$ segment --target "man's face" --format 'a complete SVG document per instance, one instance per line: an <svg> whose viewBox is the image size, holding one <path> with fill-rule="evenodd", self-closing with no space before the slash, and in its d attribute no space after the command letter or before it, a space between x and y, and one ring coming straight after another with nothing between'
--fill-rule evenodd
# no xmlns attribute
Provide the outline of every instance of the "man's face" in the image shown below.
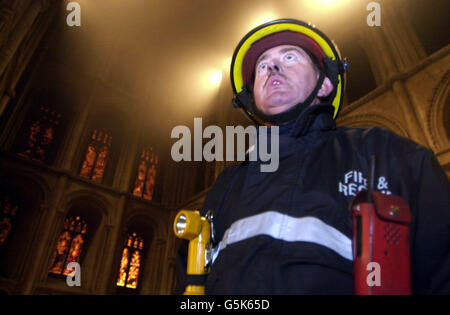
<svg viewBox="0 0 450 315"><path fill-rule="evenodd" d="M255 103L259 110L269 115L277 114L285 111L297 104L304 101L314 89L319 76L315 69L310 57L304 50L299 47L291 45L280 45L267 50L258 58L255 68L254 97Z"/></svg>

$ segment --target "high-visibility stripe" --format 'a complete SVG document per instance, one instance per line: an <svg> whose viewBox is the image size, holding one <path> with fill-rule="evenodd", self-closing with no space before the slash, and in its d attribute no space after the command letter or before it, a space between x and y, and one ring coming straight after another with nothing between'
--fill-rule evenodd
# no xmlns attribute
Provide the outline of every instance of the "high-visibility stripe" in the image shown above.
<svg viewBox="0 0 450 315"><path fill-rule="evenodd" d="M333 227L314 217L305 217L297 218L273 211L269 211L259 214L241 219L233 223L226 231L221 241L213 251L213 261L216 259L220 251L232 244L260 235L266 235L270 237L288 242L308 242L317 244L329 248L348 260L353 260L351 239Z"/></svg>

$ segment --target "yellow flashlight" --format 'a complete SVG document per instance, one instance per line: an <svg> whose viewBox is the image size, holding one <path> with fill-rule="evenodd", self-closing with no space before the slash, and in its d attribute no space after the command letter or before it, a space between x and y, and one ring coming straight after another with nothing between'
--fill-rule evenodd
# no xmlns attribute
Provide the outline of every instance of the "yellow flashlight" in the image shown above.
<svg viewBox="0 0 450 315"><path fill-rule="evenodd" d="M176 215L173 226L175 235L180 238L185 239L189 241L187 265L187 275L204 275L209 273L209 265L211 254L211 225L209 219L200 216L200 211L182 210ZM187 295L205 295L205 290L204 285L187 285L184 294Z"/></svg>

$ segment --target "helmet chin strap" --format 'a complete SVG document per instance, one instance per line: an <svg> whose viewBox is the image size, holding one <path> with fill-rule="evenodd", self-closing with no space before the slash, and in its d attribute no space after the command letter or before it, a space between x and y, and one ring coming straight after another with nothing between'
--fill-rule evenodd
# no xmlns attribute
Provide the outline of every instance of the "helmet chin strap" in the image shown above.
<svg viewBox="0 0 450 315"><path fill-rule="evenodd" d="M278 114L272 115L268 115L264 113L256 107L253 97L253 94L249 87L246 85L241 92L237 94L233 101L233 105L236 107L243 107L252 117L254 121L260 124L262 123L261 121L275 125L284 125L296 120L304 109L311 105L314 100L317 96L318 92L322 85L325 78L325 74L321 71L319 77L315 87L308 97L302 102L297 104L288 110Z"/></svg>

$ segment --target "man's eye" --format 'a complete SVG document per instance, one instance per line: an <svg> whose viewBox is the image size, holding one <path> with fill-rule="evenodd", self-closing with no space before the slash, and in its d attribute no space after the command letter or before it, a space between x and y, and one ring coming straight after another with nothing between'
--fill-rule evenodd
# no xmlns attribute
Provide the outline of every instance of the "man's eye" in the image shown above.
<svg viewBox="0 0 450 315"><path fill-rule="evenodd" d="M284 55L286 56L284 57L286 61L291 61L295 60L295 55L291 54L286 54L288 55Z"/></svg>
<svg viewBox="0 0 450 315"><path fill-rule="evenodd" d="M266 63L262 63L258 66L258 70L265 70L267 66Z"/></svg>

